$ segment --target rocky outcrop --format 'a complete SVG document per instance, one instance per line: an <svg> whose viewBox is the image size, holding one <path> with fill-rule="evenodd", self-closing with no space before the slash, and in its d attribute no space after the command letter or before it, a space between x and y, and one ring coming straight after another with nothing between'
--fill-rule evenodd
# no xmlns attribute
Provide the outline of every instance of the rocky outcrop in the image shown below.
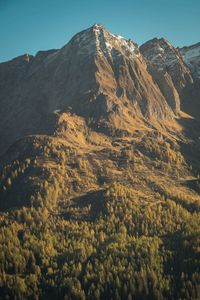
<svg viewBox="0 0 200 300"><path fill-rule="evenodd" d="M191 71L192 75L193 75L194 79L200 79L200 43L198 43L193 45L181 48L178 48L182 56L184 61L187 65Z"/></svg>
<svg viewBox="0 0 200 300"><path fill-rule="evenodd" d="M148 69L155 81L159 86L168 103L175 113L178 113L180 110L180 104L181 98L183 94L184 89L193 82L193 79L190 70L184 62L181 55L178 50L173 47L167 40L162 38L160 39L156 38L147 42L140 47L140 50L146 59L148 65Z"/></svg>

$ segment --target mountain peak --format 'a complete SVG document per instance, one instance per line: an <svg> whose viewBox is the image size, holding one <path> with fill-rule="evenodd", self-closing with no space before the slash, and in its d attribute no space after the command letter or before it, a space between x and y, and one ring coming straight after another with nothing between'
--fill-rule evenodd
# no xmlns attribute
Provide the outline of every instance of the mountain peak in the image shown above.
<svg viewBox="0 0 200 300"><path fill-rule="evenodd" d="M104 29L104 26L103 25L99 23L95 23L95 25L94 23L92 27L94 30L97 29L95 30L100 29Z"/></svg>
<svg viewBox="0 0 200 300"><path fill-rule="evenodd" d="M184 69L186 69L186 66L184 65L182 57L179 52L167 39L163 38L155 38L151 40L150 40L143 44L140 48L140 50L147 60L158 67L160 70L164 70L165 71L170 69L174 69L174 68L177 64L181 64ZM190 70L184 70L187 72Z"/></svg>
<svg viewBox="0 0 200 300"><path fill-rule="evenodd" d="M145 52L145 57L153 63L158 64L165 62L167 66L168 65L169 65L173 62L170 60L174 60L173 61L178 58L176 50L168 40L164 38L155 38L148 41L141 46L140 49L144 54Z"/></svg>
<svg viewBox="0 0 200 300"><path fill-rule="evenodd" d="M156 37L146 42L145 44L148 43L165 43L170 45L172 44L168 41L169 40L164 37L159 37L161 38Z"/></svg>
<svg viewBox="0 0 200 300"><path fill-rule="evenodd" d="M78 50L78 55L85 56L92 56L90 55L100 56L104 55L107 58L112 60L117 56L124 55L129 58L133 58L139 54L138 45L130 39L126 39L119 35L110 33L102 24L95 23L93 26L87 29L76 34L71 40L64 48L71 46L73 46L74 51Z"/></svg>
<svg viewBox="0 0 200 300"><path fill-rule="evenodd" d="M180 53L167 39L163 38L155 38L149 41L148 41L139 48L141 52L147 61L149 71L156 81L160 88L167 101L175 112L180 112L180 95L182 95L184 88L193 82L193 80L189 69L184 62L182 57Z"/></svg>

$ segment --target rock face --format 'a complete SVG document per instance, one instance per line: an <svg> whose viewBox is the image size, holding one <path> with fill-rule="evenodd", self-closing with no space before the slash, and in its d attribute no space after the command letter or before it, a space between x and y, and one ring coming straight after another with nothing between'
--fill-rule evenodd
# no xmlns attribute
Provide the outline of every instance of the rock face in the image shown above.
<svg viewBox="0 0 200 300"><path fill-rule="evenodd" d="M199 119L200 115L200 108L199 110L200 104L200 52L200 43L198 43L191 46L181 48L178 49L182 56L185 63L188 67L190 70L194 80L195 81L188 86L187 86L184 92L183 98L182 101L182 109L186 111L194 117Z"/></svg>
<svg viewBox="0 0 200 300"><path fill-rule="evenodd" d="M127 41L121 37L113 35L107 31L100 25L97 24L92 27L74 36L70 42L58 52L53 54L51 65L56 65L55 76L56 85L54 85L54 90L58 91L51 98L51 110L56 108L65 109L70 106L75 113L88 117L92 117L99 118L109 113L115 112L120 109L122 105L129 107L132 113L139 114L150 115L155 112L155 117L161 117L165 112L165 100L160 98L160 92L153 82L146 69L146 65L142 57L139 52L137 45L131 41ZM152 95L152 105L150 105L151 100L149 95Z"/></svg>
<svg viewBox="0 0 200 300"><path fill-rule="evenodd" d="M200 43L198 43L191 46L180 48L178 48L182 56L184 61L188 66L191 71L192 74L195 79L200 79Z"/></svg>
<svg viewBox="0 0 200 300"><path fill-rule="evenodd" d="M64 112L69 112L84 117L88 125L101 131L114 132L118 130L132 131L139 122L149 123L153 120L173 119L180 111L180 103L185 89L189 84L190 90L193 83L192 73L184 62L179 51L164 39L155 39L148 42L138 48L137 44L120 36L112 34L99 24L93 26L77 34L62 48L58 50L40 51L34 56L24 55L5 63L0 64L0 155L4 152L11 144L25 135L51 133L54 129L56 120L55 115Z"/></svg>
<svg viewBox="0 0 200 300"><path fill-rule="evenodd" d="M180 112L180 98L182 97L184 89L193 82L193 79L190 71L188 67L184 62L182 57L178 50L173 47L167 40L162 38L160 39L156 38L147 42L140 47L140 50L144 56L147 60L148 66L149 71L159 86L168 103L175 113Z"/></svg>

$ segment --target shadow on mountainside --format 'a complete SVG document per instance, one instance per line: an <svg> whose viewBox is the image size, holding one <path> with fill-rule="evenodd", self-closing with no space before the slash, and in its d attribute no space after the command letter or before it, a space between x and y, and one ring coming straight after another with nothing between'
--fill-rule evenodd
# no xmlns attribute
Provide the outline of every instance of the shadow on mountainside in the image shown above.
<svg viewBox="0 0 200 300"><path fill-rule="evenodd" d="M66 220L94 220L102 212L104 205L104 190L100 190L96 191L89 191L89 192L85 194L71 199L70 204L69 206L65 207L62 208L62 212L61 213Z"/></svg>
<svg viewBox="0 0 200 300"><path fill-rule="evenodd" d="M180 142L179 141L180 150L186 161L190 166L192 171L195 176L199 174L200 172L200 119L184 118L182 118L178 120L179 124L184 128L184 134L188 139L188 143Z"/></svg>

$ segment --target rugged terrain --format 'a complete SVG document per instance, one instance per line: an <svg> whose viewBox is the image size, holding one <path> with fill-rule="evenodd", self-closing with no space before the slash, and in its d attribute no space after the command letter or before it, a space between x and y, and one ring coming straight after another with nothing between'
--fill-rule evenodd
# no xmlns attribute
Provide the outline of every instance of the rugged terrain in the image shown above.
<svg viewBox="0 0 200 300"><path fill-rule="evenodd" d="M0 193L0 220L1 224L0 261L0 299L87 299L198 299L200 295L199 255L200 165L200 120L199 45L175 49L166 39L153 39L140 47L134 42L110 33L102 25L96 24L90 28L78 33L61 49L38 52L35 57L27 54L0 65L0 168L1 172Z"/></svg>

